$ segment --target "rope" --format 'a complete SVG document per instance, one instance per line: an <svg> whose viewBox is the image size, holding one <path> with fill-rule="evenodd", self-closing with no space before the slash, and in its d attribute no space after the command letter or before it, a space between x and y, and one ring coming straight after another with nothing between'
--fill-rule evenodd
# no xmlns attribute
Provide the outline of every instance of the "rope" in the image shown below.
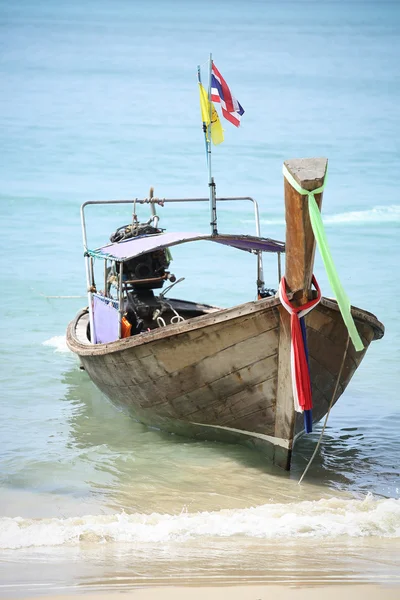
<svg viewBox="0 0 400 600"><path fill-rule="evenodd" d="M29 288L32 290L42 297L48 299L78 299L87 298L87 296L85 295L47 295L43 293L38 291L34 288Z"/></svg>
<svg viewBox="0 0 400 600"><path fill-rule="evenodd" d="M153 320L157 320L156 321L159 327L166 327L166 322L160 315L164 312L167 306L175 315L170 319L170 324L175 324L186 321L181 315L172 307L172 305L163 298L161 300L161 293L160 295L161 305L162 303L161 309L156 310L153 315Z"/></svg>
<svg viewBox="0 0 400 600"><path fill-rule="evenodd" d="M172 324L176 324L180 322L184 322L185 320L172 306L172 305L168 303L169 306L174 313L175 316L171 318L170 323Z"/></svg>
<svg viewBox="0 0 400 600"><path fill-rule="evenodd" d="M342 361L334 390L331 399L326 416L323 427L316 446L312 455L298 483L299 486L309 469L316 455L320 445L328 420L329 416L338 387L344 366L349 344L350 338L350 334L348 334L344 353Z"/></svg>
<svg viewBox="0 0 400 600"><path fill-rule="evenodd" d="M137 220L138 222L136 211L136 206L137 198L135 198L133 204L133 208L132 221L133 219L132 225L133 227L137 226Z"/></svg>
<svg viewBox="0 0 400 600"><path fill-rule="evenodd" d="M95 259L98 258L110 260L117 262L119 262L121 259L118 258L109 253L104 252L103 253L101 249L97 250L93 250L87 249L85 254Z"/></svg>
<svg viewBox="0 0 400 600"><path fill-rule="evenodd" d="M160 316L158 316L156 320L159 327L166 327L166 323L164 319Z"/></svg>

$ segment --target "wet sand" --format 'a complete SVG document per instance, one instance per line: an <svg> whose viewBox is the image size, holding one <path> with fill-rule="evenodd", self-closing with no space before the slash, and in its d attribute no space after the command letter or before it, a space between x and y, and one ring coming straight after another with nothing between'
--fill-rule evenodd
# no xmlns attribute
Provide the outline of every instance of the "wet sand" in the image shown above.
<svg viewBox="0 0 400 600"><path fill-rule="evenodd" d="M400 586L356 585L343 584L343 585L308 587L262 585L252 585L209 587L205 586L199 587L165 587L136 589L129 591L125 590L91 594L85 594L77 593L65 595L52 596L52 600L76 600L80 598L84 600L199 600L205 599L210 600L268 600L272 597L276 600L318 600L322 597L326 600L337 600L340 596L340 600L397 600L400 596ZM50 596L45 596L42 600L48 600Z"/></svg>

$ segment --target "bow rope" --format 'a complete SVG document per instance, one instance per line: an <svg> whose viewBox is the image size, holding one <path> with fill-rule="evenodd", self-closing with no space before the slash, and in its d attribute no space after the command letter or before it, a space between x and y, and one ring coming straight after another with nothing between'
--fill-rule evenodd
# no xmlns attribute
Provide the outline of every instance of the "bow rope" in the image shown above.
<svg viewBox="0 0 400 600"><path fill-rule="evenodd" d="M312 282L317 291L317 297L298 307L291 304L288 298L286 288L286 279L282 277L279 287L279 298L281 303L291 316L291 362L292 384L294 403L294 407L297 412L304 412L304 424L306 433L312 432L312 397L306 333L304 318L321 300L321 291L315 278L313 275Z"/></svg>

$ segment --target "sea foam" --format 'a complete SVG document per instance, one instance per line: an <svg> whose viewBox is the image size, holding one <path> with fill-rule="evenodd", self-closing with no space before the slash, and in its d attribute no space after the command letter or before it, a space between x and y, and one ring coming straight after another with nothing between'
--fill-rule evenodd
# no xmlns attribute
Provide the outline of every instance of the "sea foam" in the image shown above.
<svg viewBox="0 0 400 600"><path fill-rule="evenodd" d="M70 352L66 343L66 337L64 336L55 336L43 342L43 345L53 347L55 350L55 352L62 352L60 353Z"/></svg>
<svg viewBox="0 0 400 600"><path fill-rule="evenodd" d="M357 225L387 223L400 223L400 205L380 205L367 210L357 211L352 211L329 215L322 214L324 224L328 225L343 224L352 224ZM284 225L285 223L284 219L261 219L261 224L272 225Z"/></svg>
<svg viewBox="0 0 400 600"><path fill-rule="evenodd" d="M278 538L335 538L339 536L360 537L379 537L400 538L400 500L391 499L376 500L370 494L363 500L345 500L337 498L286 504L269 504L252 508L223 510L211 512L183 513L178 515L158 514L119 514L77 517L64 519L54 518L46 519L0 518L0 549L15 549L45 546L76 545L87 542L94 543L121 542L125 543L140 542L156 543L177 540L211 537L228 537L239 535L251 538L273 539Z"/></svg>
<svg viewBox="0 0 400 600"><path fill-rule="evenodd" d="M358 223L362 224L367 223L381 223L392 222L400 223L400 205L390 205L386 206L376 206L371 209L362 211L351 211L334 215L329 215L324 218L324 222L328 224L343 223L352 223L356 224Z"/></svg>

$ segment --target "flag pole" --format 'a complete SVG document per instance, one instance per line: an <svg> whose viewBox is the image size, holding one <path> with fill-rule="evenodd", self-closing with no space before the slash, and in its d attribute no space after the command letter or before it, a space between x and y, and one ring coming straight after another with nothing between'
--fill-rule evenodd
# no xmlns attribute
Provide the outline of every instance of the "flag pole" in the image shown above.
<svg viewBox="0 0 400 600"><path fill-rule="evenodd" d="M210 114L209 122L210 122L209 128L208 143L208 168L209 184L210 212L210 217L211 235L213 236L218 234L217 227L216 197L216 188L214 180L212 176L211 159L211 120L212 114L211 91L212 67L213 62L212 59L212 55L210 52L209 59L209 72L208 91L208 95Z"/></svg>
<svg viewBox="0 0 400 600"><path fill-rule="evenodd" d="M205 145L206 155L207 167L211 159L211 147L209 148L208 140L209 136L206 134L208 133L207 129L208 129L206 124L203 120L203 129ZM201 79L201 69L199 64L197 68L198 76L198 82L201 87L202 82Z"/></svg>

